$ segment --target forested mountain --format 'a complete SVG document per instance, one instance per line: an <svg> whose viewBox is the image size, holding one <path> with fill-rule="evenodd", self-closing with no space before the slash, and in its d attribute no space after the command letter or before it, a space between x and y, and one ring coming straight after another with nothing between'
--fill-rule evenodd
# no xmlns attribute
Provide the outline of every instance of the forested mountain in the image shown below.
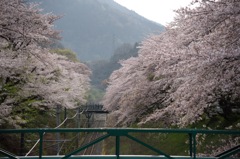
<svg viewBox="0 0 240 159"><path fill-rule="evenodd" d="M115 50L114 53L109 60L101 60L95 61L89 64L89 68L90 67L92 71L91 80L91 84L97 88L103 90L106 88L108 79L112 72L120 68L121 66L119 62L119 61L128 59L128 58L132 57L136 57L139 49L136 47L138 47L138 43L134 44L136 45L124 44L122 45Z"/></svg>
<svg viewBox="0 0 240 159"><path fill-rule="evenodd" d="M113 53L116 48L125 43L133 44L142 40L151 34L156 33L163 31L164 27L161 25L154 22L148 20L134 12L118 4L112 0L42 0L41 2L41 6L44 10L44 12L52 12L58 15L64 16L56 22L56 29L62 31L61 36L63 37L62 42L65 47L73 50L81 60L88 61L98 60L105 59L109 59ZM35 1L37 0L30 0Z"/></svg>

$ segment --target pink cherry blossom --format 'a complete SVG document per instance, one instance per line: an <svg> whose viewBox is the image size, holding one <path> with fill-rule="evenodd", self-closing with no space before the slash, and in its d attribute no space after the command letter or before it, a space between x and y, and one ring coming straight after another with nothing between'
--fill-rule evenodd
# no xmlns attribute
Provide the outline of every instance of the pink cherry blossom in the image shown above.
<svg viewBox="0 0 240 159"><path fill-rule="evenodd" d="M240 9L240 1L228 0L197 0L188 7L177 10L178 15L172 23L166 27L166 31L159 35L154 35L142 42L138 56L121 62L122 67L110 76L109 83L103 102L107 110L111 111L110 118L116 121L115 125L129 125L136 122L140 124L153 121L160 121L168 126L174 124L182 127L195 122L201 120L203 114L209 115L213 109L215 111L220 108L224 115L228 115L226 111L239 106L240 102Z"/></svg>

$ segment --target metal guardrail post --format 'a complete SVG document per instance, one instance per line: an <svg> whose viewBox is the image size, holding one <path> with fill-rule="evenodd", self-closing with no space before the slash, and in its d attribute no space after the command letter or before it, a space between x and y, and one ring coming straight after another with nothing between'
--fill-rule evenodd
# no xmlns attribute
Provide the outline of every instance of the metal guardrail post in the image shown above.
<svg viewBox="0 0 240 159"><path fill-rule="evenodd" d="M196 143L197 145L196 136L198 134L195 133L192 134L193 138L193 158L196 159Z"/></svg>
<svg viewBox="0 0 240 159"><path fill-rule="evenodd" d="M196 136L197 134L194 130L192 131L189 133L188 132L189 138L189 156L192 157L194 158L192 159L196 159L196 143L197 145Z"/></svg>
<svg viewBox="0 0 240 159"><path fill-rule="evenodd" d="M44 131L40 130L39 133L39 159L41 159L43 154L43 137Z"/></svg>
<svg viewBox="0 0 240 159"><path fill-rule="evenodd" d="M192 157L193 155L193 151L192 153L193 147L193 138L192 133L187 134L189 135L189 156Z"/></svg>
<svg viewBox="0 0 240 159"><path fill-rule="evenodd" d="M120 137L118 134L116 137L116 145L115 149L116 147L116 153L115 151L117 159L119 159L120 151Z"/></svg>
<svg viewBox="0 0 240 159"><path fill-rule="evenodd" d="M57 105L56 110L56 126L57 128L60 124L61 123L60 118L60 109L61 109L60 105ZM56 155L60 155L58 154L60 147L60 143L59 142L60 138L60 134L58 131L56 134L56 143L57 141L56 148Z"/></svg>
<svg viewBox="0 0 240 159"><path fill-rule="evenodd" d="M25 146L24 141L25 143L24 138L25 134L23 133L21 133L20 140L20 155L23 156L24 154L24 144Z"/></svg>

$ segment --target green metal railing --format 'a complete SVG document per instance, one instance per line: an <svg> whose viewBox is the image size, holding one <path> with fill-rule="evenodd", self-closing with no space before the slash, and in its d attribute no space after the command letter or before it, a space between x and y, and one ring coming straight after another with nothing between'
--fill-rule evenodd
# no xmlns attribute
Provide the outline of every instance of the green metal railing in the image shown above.
<svg viewBox="0 0 240 159"><path fill-rule="evenodd" d="M81 128L77 129L69 128L64 129L16 129L0 130L0 134L12 134L17 133L21 134L26 133L35 133L39 134L39 144L38 146L39 152L38 156L17 156L10 153L6 150L0 150L0 153L5 157L0 157L0 158L26 158L31 159L40 158L63 158L61 159L70 158L89 158L118 159L122 158L127 159L132 159L141 158L148 159L146 158L157 159L161 158L168 159L178 158L181 159L185 159L189 158L194 159L221 159L228 158L234 154L240 153L240 145L237 146L219 154L218 156L200 157L197 156L197 140L196 138L197 134L214 134L233 135L239 137L240 135L240 130L209 130L187 129L152 129L144 128L140 129L128 128L87 128L89 129ZM87 144L82 146L63 156L62 155L54 156L43 156L43 137L45 133L82 133L80 132L96 133L94 132L102 133L102 136L101 136ZM157 148L152 146L133 136L131 133L150 133L173 134L187 134L189 137L189 156L175 156L168 154ZM110 137L115 137L115 155L105 155L83 156L76 155L81 151ZM122 146L120 140L121 137L126 137L144 146L149 149L158 154L159 155L121 155L120 148Z"/></svg>

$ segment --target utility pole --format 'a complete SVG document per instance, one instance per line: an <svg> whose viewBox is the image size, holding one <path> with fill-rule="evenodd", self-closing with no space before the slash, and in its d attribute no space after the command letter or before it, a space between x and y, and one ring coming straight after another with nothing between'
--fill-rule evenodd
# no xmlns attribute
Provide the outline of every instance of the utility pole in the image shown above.
<svg viewBox="0 0 240 159"><path fill-rule="evenodd" d="M91 124L90 125L90 120L92 116L93 113L91 112L86 112L85 115L87 119L87 127L90 128Z"/></svg>

